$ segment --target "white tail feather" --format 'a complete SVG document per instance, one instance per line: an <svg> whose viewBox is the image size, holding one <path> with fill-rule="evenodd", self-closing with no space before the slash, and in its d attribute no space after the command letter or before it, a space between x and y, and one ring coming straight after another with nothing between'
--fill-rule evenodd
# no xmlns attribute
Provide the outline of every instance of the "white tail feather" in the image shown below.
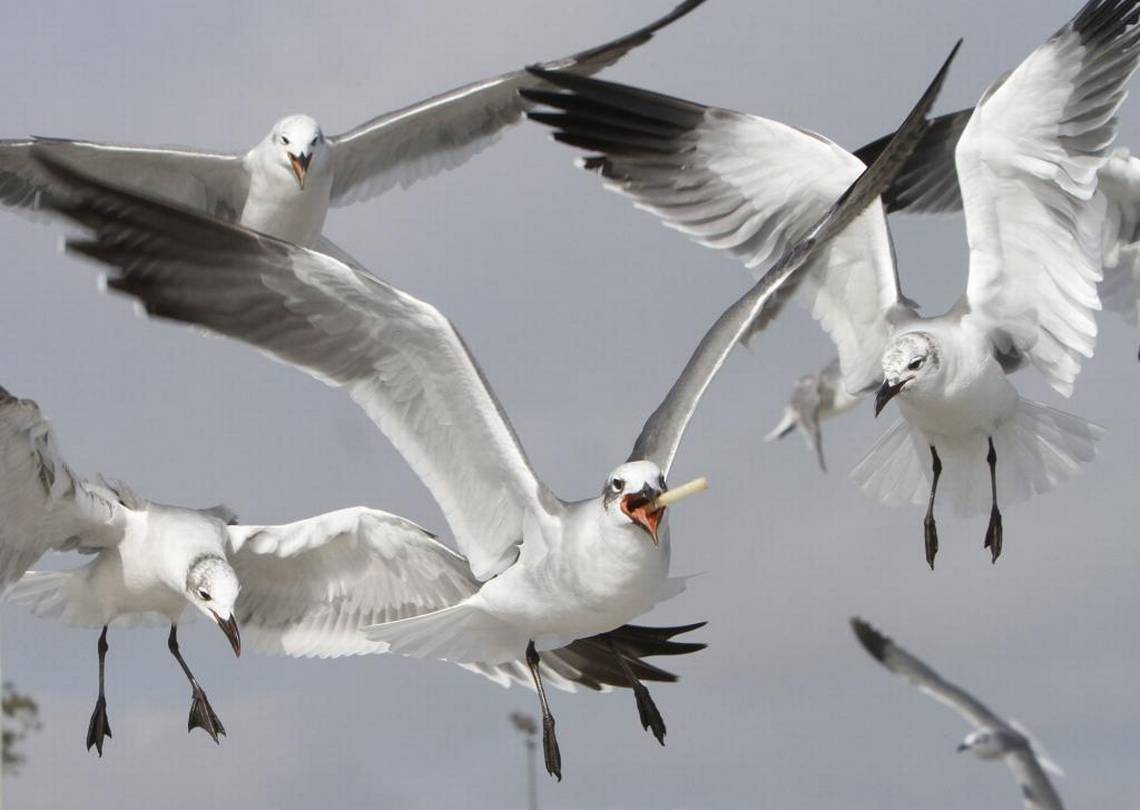
<svg viewBox="0 0 1140 810"><path fill-rule="evenodd" d="M1095 458L1095 444L1104 433L1103 427L1022 397L1013 416L1000 425L992 435L997 459L998 505L1023 501L1033 494L1046 492L1078 474L1081 465ZM894 507L908 502L925 503L929 495L932 462L927 438L903 420L893 426L850 474L866 494ZM938 491L938 502L950 505L957 514L966 515L988 512L991 500L987 463L987 434L979 433L936 441L943 469Z"/></svg>
<svg viewBox="0 0 1140 810"><path fill-rule="evenodd" d="M422 615L365 627L364 632L369 640L388 643L390 652L411 657L440 659L456 663L475 663L498 664L516 660L525 649L529 639L510 624L473 605L470 599L456 605Z"/></svg>

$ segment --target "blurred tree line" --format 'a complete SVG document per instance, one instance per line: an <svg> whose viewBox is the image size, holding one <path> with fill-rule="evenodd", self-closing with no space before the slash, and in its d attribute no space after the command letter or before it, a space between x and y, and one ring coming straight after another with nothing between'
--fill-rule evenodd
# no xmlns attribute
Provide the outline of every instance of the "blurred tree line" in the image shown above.
<svg viewBox="0 0 1140 810"><path fill-rule="evenodd" d="M2 768L7 773L14 773L25 760L25 755L20 752L19 745L29 734L40 728L38 705L30 696L17 691L9 682L3 684L0 706L2 710Z"/></svg>

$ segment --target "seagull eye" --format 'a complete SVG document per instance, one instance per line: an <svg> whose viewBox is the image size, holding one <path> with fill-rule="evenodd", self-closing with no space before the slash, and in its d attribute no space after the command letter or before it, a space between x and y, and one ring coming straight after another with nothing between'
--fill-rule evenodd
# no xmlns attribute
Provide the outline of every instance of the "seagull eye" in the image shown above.
<svg viewBox="0 0 1140 810"><path fill-rule="evenodd" d="M281 140L282 144L287 145L291 144L290 143L289 139L285 136L281 136Z"/></svg>
<svg viewBox="0 0 1140 810"><path fill-rule="evenodd" d="M918 358L911 361L908 365L908 369L913 371L919 369L922 365L925 358Z"/></svg>
<svg viewBox="0 0 1140 810"><path fill-rule="evenodd" d="M314 147L317 143L319 136L318 137L314 137L310 144L311 147Z"/></svg>
<svg viewBox="0 0 1140 810"><path fill-rule="evenodd" d="M207 591L203 590L198 590L198 596L204 601L211 601L211 595Z"/></svg>
<svg viewBox="0 0 1140 810"><path fill-rule="evenodd" d="M610 484L611 488L614 492L620 492L623 490L625 483L620 477L616 477L611 480Z"/></svg>

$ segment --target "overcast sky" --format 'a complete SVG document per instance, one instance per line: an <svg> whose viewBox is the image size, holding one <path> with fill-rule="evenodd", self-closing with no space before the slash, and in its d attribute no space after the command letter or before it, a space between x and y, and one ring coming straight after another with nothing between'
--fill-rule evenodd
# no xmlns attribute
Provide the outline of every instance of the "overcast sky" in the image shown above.
<svg viewBox="0 0 1140 810"><path fill-rule="evenodd" d="M827 432L831 474L822 475L797 439L763 444L795 376L830 359L830 344L803 310L791 309L749 352L737 351L711 386L681 446L673 481L708 474L713 488L671 514L674 574L702 572L685 593L643 619L653 624L707 620L705 653L664 663L683 679L652 690L670 728L665 749L640 729L631 694L553 694L566 779L539 781L542 807L765 807L791 810L1018 807L1021 799L1006 769L953 754L966 723L881 670L853 641L846 620L859 613L1041 738L1069 774L1057 787L1072 808L1135 807L1140 733L1137 560L1138 333L1110 315L1070 402L1063 402L1030 370L1016 379L1023 392L1108 427L1100 458L1075 482L1029 503L1005 507L1005 552L995 567L982 547L986 519L943 516L937 571L923 563L920 506L890 510L863 497L846 476L898 412L872 420L870 402ZM37 620L3 607L4 675L39 700L45 728L27 743L28 766L5 785L10 808L395 807L511 807L525 804L524 748L506 719L510 710L536 711L532 692L501 688L445 663L381 657L301 662L232 653L219 631L200 622L184 630L182 648L231 735L216 748L204 733L185 734L190 691L157 630L111 632L107 706L114 733L100 762L82 743L97 688L96 633ZM327 233L384 278L436 305L458 325L510 415L537 472L565 499L595 495L714 318L748 285L741 267L668 231L571 165L576 154L527 124L458 170L329 215ZM453 86L602 42L662 14L672 2L391 1L342 10L315 3L75 3L11 3L0 65L4 137L36 134L246 150L284 113L310 112L329 134ZM137 317L128 303L99 293L95 268L59 254L60 230L0 212L0 244L4 244L0 385L40 403L74 467L122 478L151 499L194 505L228 502L247 522L283 522L348 505L369 504L405 515L447 538L447 526L427 491L348 397L245 347ZM898 124L958 36L966 38L938 109L965 107L1073 14L1080 0L1003 0L999 5L911 0L820 0L807 4L712 0L607 75L631 83L816 129L853 148ZM932 314L947 309L964 288L966 251L961 219L894 221L904 289ZM1140 138L1136 105L1124 107L1120 143Z"/></svg>

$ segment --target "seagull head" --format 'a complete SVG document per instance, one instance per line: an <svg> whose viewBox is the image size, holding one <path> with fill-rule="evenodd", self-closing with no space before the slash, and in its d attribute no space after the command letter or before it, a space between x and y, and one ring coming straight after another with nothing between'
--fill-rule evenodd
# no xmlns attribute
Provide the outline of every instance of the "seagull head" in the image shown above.
<svg viewBox="0 0 1140 810"><path fill-rule="evenodd" d="M910 332L897 335L888 343L881 360L884 380L877 393L875 401L875 416L879 414L886 404L898 394L928 385L938 378L941 367L941 360L937 344L930 334L923 332Z"/></svg>
<svg viewBox="0 0 1140 810"><path fill-rule="evenodd" d="M327 142L317 122L310 116L299 114L285 117L275 124L270 135L271 144L276 157L275 164L286 171L291 172L299 186L303 190L312 162L323 163Z"/></svg>
<svg viewBox="0 0 1140 810"><path fill-rule="evenodd" d="M666 507L654 507L654 500L667 489L663 472L655 463L647 461L626 462L611 472L604 486L602 498L606 513L622 525L634 525L645 531L655 545L659 545L659 531Z"/></svg>
<svg viewBox="0 0 1140 810"><path fill-rule="evenodd" d="M241 647L240 634L234 612L234 606L241 586L235 571L224 557L214 554L203 554L191 562L186 579L186 597L197 609L216 623L228 639L236 655L240 656Z"/></svg>
<svg viewBox="0 0 1140 810"><path fill-rule="evenodd" d="M1003 742L1001 735L990 729L981 729L970 732L956 750L960 753L967 751L982 759L993 759L1001 757L1006 751L1007 746Z"/></svg>

